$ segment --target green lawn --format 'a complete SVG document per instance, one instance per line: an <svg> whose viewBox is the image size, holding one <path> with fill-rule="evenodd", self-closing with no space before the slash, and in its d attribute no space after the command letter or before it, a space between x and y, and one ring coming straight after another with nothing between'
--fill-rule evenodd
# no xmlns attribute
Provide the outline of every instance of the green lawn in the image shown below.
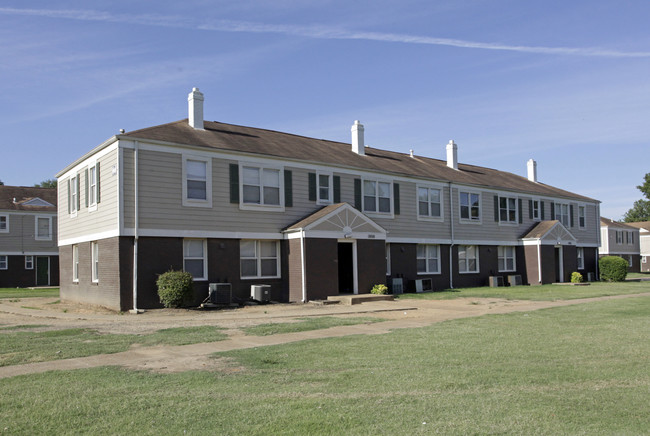
<svg viewBox="0 0 650 436"><path fill-rule="evenodd" d="M18 298L41 297L59 297L59 288L41 288L37 289L21 288L0 288L0 299L9 298Z"/></svg>
<svg viewBox="0 0 650 436"><path fill-rule="evenodd" d="M48 373L0 379L0 427L8 434L217 434L221 435L320 434L338 435L495 434L535 434L644 435L650 427L648 399L650 385L650 297L637 297L505 315L494 315L443 322L424 328L400 330L384 335L323 339L218 354L218 358L227 358L231 371L159 374L110 368Z"/></svg>
<svg viewBox="0 0 650 436"><path fill-rule="evenodd" d="M398 299L431 299L435 300L450 299L465 297L478 298L502 298L512 300L565 300L606 296L632 294L650 292L650 282L627 282L615 283L593 282L585 286L560 285L554 284L535 286L493 287L463 288L435 292L417 293L409 293L398 295Z"/></svg>
<svg viewBox="0 0 650 436"><path fill-rule="evenodd" d="M282 333L290 333L314 330L324 329L337 326L345 326L372 323L384 321L383 319L371 317L356 317L348 318L326 317L314 317L310 318L300 318L299 321L290 323L273 323L263 324L241 329L248 335L264 336Z"/></svg>

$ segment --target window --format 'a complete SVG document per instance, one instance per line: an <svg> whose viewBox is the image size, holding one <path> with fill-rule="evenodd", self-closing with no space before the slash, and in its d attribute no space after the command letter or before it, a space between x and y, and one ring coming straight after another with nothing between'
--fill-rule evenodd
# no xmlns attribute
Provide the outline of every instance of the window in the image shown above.
<svg viewBox="0 0 650 436"><path fill-rule="evenodd" d="M78 209L79 203L79 196L78 198L79 190L79 181L78 176L73 176L70 180L70 186L69 193L70 191L69 203L70 201L69 208L71 215L76 215Z"/></svg>
<svg viewBox="0 0 650 436"><path fill-rule="evenodd" d="M478 247L471 245L459 245L458 250L459 272L462 273L475 273L479 272L478 257Z"/></svg>
<svg viewBox="0 0 650 436"><path fill-rule="evenodd" d="M436 274L440 273L440 266L439 245L425 244L417 244L417 270L418 274Z"/></svg>
<svg viewBox="0 0 650 436"><path fill-rule="evenodd" d="M206 207L212 207L211 160L193 156L183 156L183 206Z"/></svg>
<svg viewBox="0 0 650 436"><path fill-rule="evenodd" d="M633 257L630 255L629 254L627 261L628 259L628 266L631 268L633 265Z"/></svg>
<svg viewBox="0 0 650 436"><path fill-rule="evenodd" d="M388 244L385 244L385 248L386 268L386 275L389 276L391 275L391 267L390 248L390 244L386 243Z"/></svg>
<svg viewBox="0 0 650 436"><path fill-rule="evenodd" d="M97 179L97 166L93 166L89 168L88 175L89 181L88 179L89 187L88 194L89 198L88 199L88 203L89 207L93 207L97 205L97 200L98 196L97 195L98 191L97 190L98 186Z"/></svg>
<svg viewBox="0 0 650 436"><path fill-rule="evenodd" d="M240 265L242 278L268 278L279 277L279 245L278 241L242 240L240 244Z"/></svg>
<svg viewBox="0 0 650 436"><path fill-rule="evenodd" d="M29 255L30 256L25 256L25 269L27 270L31 270L35 267L34 266L33 256Z"/></svg>
<svg viewBox="0 0 650 436"><path fill-rule="evenodd" d="M72 270L73 268L72 274L73 282L79 282L79 250L78 245L73 245L72 248Z"/></svg>
<svg viewBox="0 0 650 436"><path fill-rule="evenodd" d="M244 166L242 179L243 201L244 204L279 206L281 205L280 186L280 170L276 169L255 167L249 166Z"/></svg>
<svg viewBox="0 0 650 436"><path fill-rule="evenodd" d="M6 255L0 255L0 270L7 270L8 268L8 256Z"/></svg>
<svg viewBox="0 0 650 436"><path fill-rule="evenodd" d="M40 217L36 216L36 227L35 232L36 234L35 239L38 240L51 240L52 238L51 217Z"/></svg>
<svg viewBox="0 0 650 436"><path fill-rule="evenodd" d="M615 231L616 239L616 243L618 244L622 244L623 242L623 232L621 231Z"/></svg>
<svg viewBox="0 0 650 436"><path fill-rule="evenodd" d="M540 220L540 201L538 200L532 200L531 203L532 213L531 211L531 216L533 220Z"/></svg>
<svg viewBox="0 0 650 436"><path fill-rule="evenodd" d="M480 221L480 194L467 192L460 192L459 196L460 198L459 205L460 203L460 216L461 220Z"/></svg>
<svg viewBox="0 0 650 436"><path fill-rule="evenodd" d="M499 218L500 222L511 223L517 223L517 199L515 198L499 197Z"/></svg>
<svg viewBox="0 0 650 436"><path fill-rule="evenodd" d="M98 283L99 279L98 275L99 269L99 261L98 257L99 253L98 243L96 241L91 243L91 272L92 282Z"/></svg>
<svg viewBox="0 0 650 436"><path fill-rule="evenodd" d="M318 174L318 187L317 191L318 193L318 197L317 201L321 204L328 204L332 203L331 188L331 176L328 174Z"/></svg>
<svg viewBox="0 0 650 436"><path fill-rule="evenodd" d="M632 232L627 232L628 240L627 242L629 246L634 244L634 233Z"/></svg>
<svg viewBox="0 0 650 436"><path fill-rule="evenodd" d="M516 271L516 251L515 247L511 246L498 246L498 268L499 272L511 272Z"/></svg>
<svg viewBox="0 0 650 436"><path fill-rule="evenodd" d="M370 212L391 213L391 183L372 180L363 180L363 206L364 212Z"/></svg>
<svg viewBox="0 0 650 436"><path fill-rule="evenodd" d="M206 280L207 265L206 264L207 259L206 254L206 246L207 244L205 239L184 239L183 244L183 269L191 274L195 280Z"/></svg>
<svg viewBox="0 0 650 436"><path fill-rule="evenodd" d="M570 227L569 205L564 203L555 203L555 219L559 221L566 227Z"/></svg>
<svg viewBox="0 0 650 436"><path fill-rule="evenodd" d="M8 215L0 215L0 233L8 233L9 231L9 220Z"/></svg>
<svg viewBox="0 0 650 436"><path fill-rule="evenodd" d="M577 268L581 270L585 269L584 268L584 248L582 247L577 247Z"/></svg>
<svg viewBox="0 0 650 436"><path fill-rule="evenodd" d="M578 214L579 228L583 230L586 226L586 207L584 206L579 206L578 209Z"/></svg>
<svg viewBox="0 0 650 436"><path fill-rule="evenodd" d="M418 217L433 218L441 218L442 216L441 189L423 187L418 187Z"/></svg>

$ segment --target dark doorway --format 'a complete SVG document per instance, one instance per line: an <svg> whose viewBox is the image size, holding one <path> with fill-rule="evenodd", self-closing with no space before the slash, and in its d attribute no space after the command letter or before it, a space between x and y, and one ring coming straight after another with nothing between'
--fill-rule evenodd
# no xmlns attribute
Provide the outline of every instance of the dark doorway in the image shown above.
<svg viewBox="0 0 650 436"><path fill-rule="evenodd" d="M36 257L36 286L49 286L49 257Z"/></svg>
<svg viewBox="0 0 650 436"><path fill-rule="evenodd" d="M555 282L561 282L561 263L562 259L561 252L561 247L555 247L554 253L555 273Z"/></svg>
<svg viewBox="0 0 650 436"><path fill-rule="evenodd" d="M338 243L338 285L339 293L354 293L353 253L353 243Z"/></svg>

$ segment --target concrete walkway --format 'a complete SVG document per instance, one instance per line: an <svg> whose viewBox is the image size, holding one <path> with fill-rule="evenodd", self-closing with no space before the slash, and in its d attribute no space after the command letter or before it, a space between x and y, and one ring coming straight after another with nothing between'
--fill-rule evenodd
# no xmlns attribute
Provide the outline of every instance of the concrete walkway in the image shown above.
<svg viewBox="0 0 650 436"><path fill-rule="evenodd" d="M327 307L318 311L319 316L381 313L380 317L394 318L383 322L335 327L327 329L265 336L246 336L240 331L234 331L228 339L224 341L176 346L134 347L124 352L10 366L0 367L0 378L58 370L70 370L112 365L138 369L148 369L166 372L186 371L196 369L211 369L219 366L219 360L208 357L213 353L234 350L276 345L312 339L329 338L363 334L368 335L385 334L397 329L422 327L447 320L493 314L530 311L553 307L565 306L605 300L630 298L643 296L648 297L650 293L639 294L557 301L513 301L493 299L414 300L399 302L375 302L352 306L341 306ZM281 318L301 317L315 314L312 307L302 305L284 309L274 314L256 312L257 316L275 316ZM218 314L221 319L235 316L234 311ZM0 312L8 309L0 303ZM246 316L254 316L252 311Z"/></svg>

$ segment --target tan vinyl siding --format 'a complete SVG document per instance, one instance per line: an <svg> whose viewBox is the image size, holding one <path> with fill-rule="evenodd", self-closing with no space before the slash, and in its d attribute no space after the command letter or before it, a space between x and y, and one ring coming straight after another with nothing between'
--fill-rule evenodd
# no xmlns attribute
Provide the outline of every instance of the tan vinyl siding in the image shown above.
<svg viewBox="0 0 650 436"><path fill-rule="evenodd" d="M118 185L119 164L117 149L97 159L92 157L87 160L87 164L78 167L76 173L79 178L79 200L80 206L75 218L68 213L68 183L71 178L70 176L59 179L58 184L58 208L60 240L67 240L73 238L81 238L100 233L118 230L118 200L119 196ZM100 201L94 210L86 206L86 169L96 162L100 164L100 178L99 185ZM112 170L114 165L116 169L116 174Z"/></svg>
<svg viewBox="0 0 650 436"><path fill-rule="evenodd" d="M49 253L58 254L57 241L57 217L50 213L30 213L8 212L0 212L3 215L7 215L9 228L9 232L5 233L0 233L0 254L11 253ZM36 240L35 236L36 232L35 223L36 217L50 217L52 234L51 240Z"/></svg>

